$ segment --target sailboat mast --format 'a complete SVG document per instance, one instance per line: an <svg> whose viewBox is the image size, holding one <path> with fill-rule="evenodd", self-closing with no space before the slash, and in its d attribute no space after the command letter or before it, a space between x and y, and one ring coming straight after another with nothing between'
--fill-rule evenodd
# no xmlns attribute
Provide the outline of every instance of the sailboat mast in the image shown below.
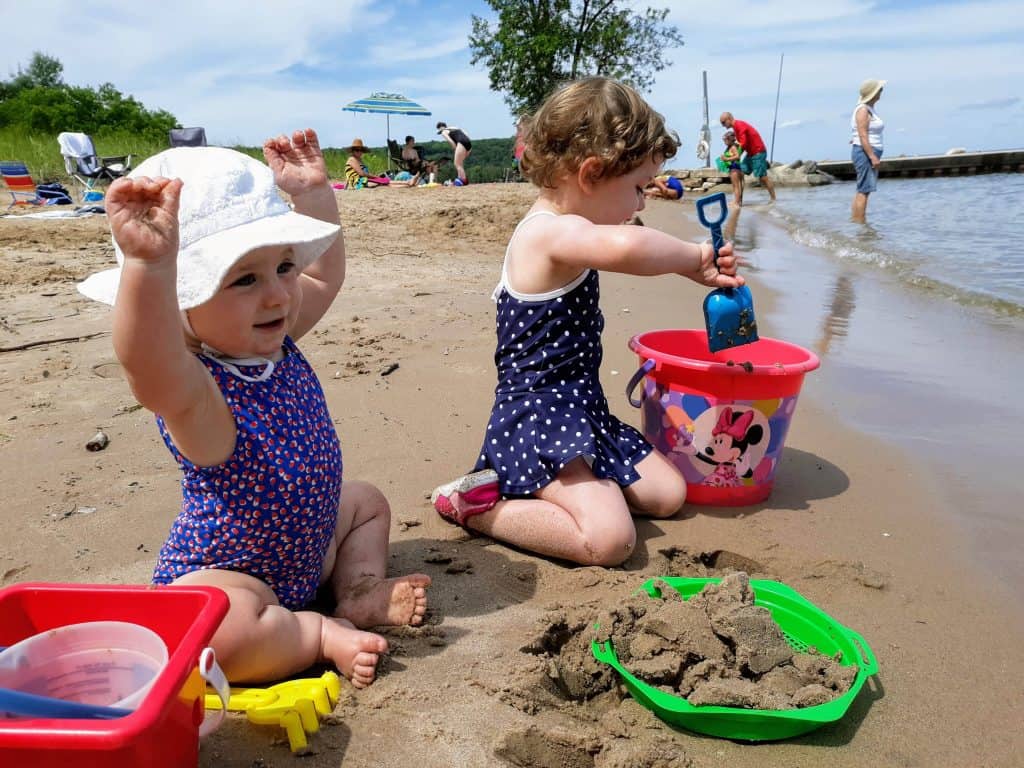
<svg viewBox="0 0 1024 768"><path fill-rule="evenodd" d="M775 113L773 119L771 145L769 157L769 167L773 159L777 117L778 113L779 100L781 89L781 82L784 54L783 52L780 56L780 60L777 89L777 95L775 109Z"/></svg>

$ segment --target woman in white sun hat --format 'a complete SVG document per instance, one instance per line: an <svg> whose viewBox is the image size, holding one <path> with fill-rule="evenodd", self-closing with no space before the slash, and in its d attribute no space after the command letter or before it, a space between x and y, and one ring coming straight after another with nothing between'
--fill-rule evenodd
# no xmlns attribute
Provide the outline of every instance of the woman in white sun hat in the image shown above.
<svg viewBox="0 0 1024 768"><path fill-rule="evenodd" d="M877 188L878 170L883 150L883 139L884 121L874 112L874 107L880 97L886 80L867 79L862 83L859 93L859 100L851 116L851 157L856 172L857 186L852 206L851 217L853 221L864 223L868 197Z"/></svg>
<svg viewBox="0 0 1024 768"><path fill-rule="evenodd" d="M217 586L227 592L231 608L211 642L228 677L234 681L261 682L283 678L323 661L335 664L358 688L370 684L387 643L382 636L357 629L386 624L421 624L430 577L420 574L386 580L390 510L381 492L369 484L342 480L342 451L318 379L294 343L325 314L345 279L345 254L337 207L315 131L307 130L268 140L263 149L269 167L239 152L218 147L169 149L145 161L128 177L113 182L105 198L119 267L91 276L78 287L86 296L113 305L113 344L136 398L156 415L160 433L182 470L183 506L158 557L153 582ZM337 604L331 617L306 609L320 586L331 587ZM293 211L279 194L278 187L292 197Z"/></svg>

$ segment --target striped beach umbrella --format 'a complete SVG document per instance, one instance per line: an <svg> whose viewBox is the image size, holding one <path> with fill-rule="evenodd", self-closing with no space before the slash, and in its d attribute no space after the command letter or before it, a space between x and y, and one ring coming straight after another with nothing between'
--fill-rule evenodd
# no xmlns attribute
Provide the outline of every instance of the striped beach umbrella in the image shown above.
<svg viewBox="0 0 1024 768"><path fill-rule="evenodd" d="M384 113L387 117L387 138L390 143L390 115L427 116L433 114L419 104L400 94L395 93L375 92L371 96L352 102L341 108L345 111L375 113ZM388 152L388 166L390 169L390 152Z"/></svg>

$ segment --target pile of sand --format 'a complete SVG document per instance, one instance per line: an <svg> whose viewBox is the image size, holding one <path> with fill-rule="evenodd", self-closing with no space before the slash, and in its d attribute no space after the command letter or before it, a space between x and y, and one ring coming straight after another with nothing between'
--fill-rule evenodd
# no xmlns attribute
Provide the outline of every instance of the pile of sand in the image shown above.
<svg viewBox="0 0 1024 768"><path fill-rule="evenodd" d="M551 627L534 651L550 655L549 675L568 698L587 699L609 689L615 682L615 672L592 657L591 641L611 641L621 663L637 677L670 694L685 697L692 704L775 710L800 708L825 703L847 692L859 672L856 665L845 666L810 647L806 653L793 652L768 610L755 604L747 573L740 572L729 575L686 601L667 584L661 585L662 600L654 600L642 593L600 616L567 618Z"/></svg>

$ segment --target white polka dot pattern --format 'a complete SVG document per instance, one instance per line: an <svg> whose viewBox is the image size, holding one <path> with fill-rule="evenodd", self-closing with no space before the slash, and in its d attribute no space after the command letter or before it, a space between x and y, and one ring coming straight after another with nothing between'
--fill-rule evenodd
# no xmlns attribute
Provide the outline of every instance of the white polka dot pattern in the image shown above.
<svg viewBox="0 0 1024 768"><path fill-rule="evenodd" d="M653 449L638 431L611 415L598 377L602 358L601 333L605 324L599 305L599 272L592 270L572 291L550 299L532 301L516 298L502 288L497 299L495 362L499 373L494 405L475 469L494 468L499 474L501 492L507 496L528 495L549 484L567 463L580 456L591 458L594 476L611 479L625 487L639 479L634 466Z"/></svg>

